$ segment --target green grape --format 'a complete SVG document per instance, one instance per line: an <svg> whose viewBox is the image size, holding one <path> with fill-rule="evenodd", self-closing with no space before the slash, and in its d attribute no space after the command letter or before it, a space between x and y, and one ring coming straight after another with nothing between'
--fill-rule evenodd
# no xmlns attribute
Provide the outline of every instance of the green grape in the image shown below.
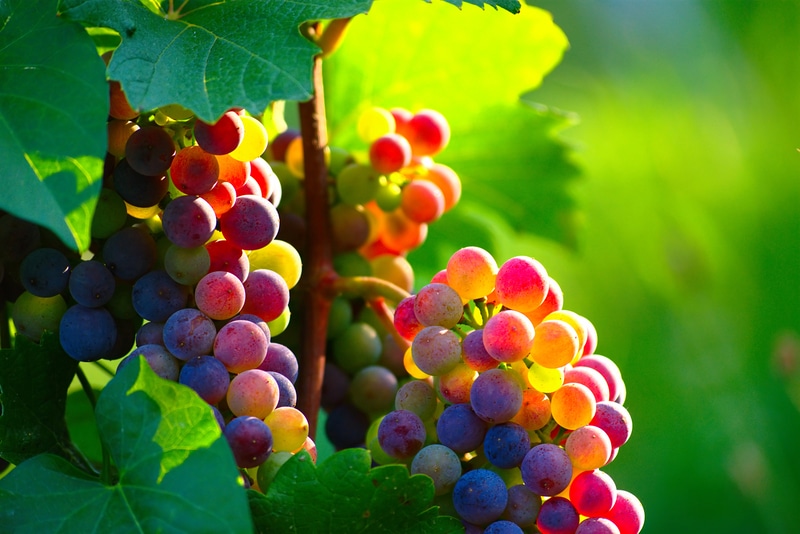
<svg viewBox="0 0 800 534"><path fill-rule="evenodd" d="M259 466L256 475L256 481L261 492L265 493L277 474L282 465L293 456L290 452L274 452L268 457L266 461Z"/></svg>
<svg viewBox="0 0 800 534"><path fill-rule="evenodd" d="M165 269L171 278L180 284L187 285L195 285L208 273L211 263L210 257L207 249L203 246L192 248L185 248L175 245L171 245L167 250L164 257L164 265Z"/></svg>
<svg viewBox="0 0 800 534"><path fill-rule="evenodd" d="M354 163L354 156L347 150L340 147L330 146L330 162L328 168L329 173L336 177L347 165Z"/></svg>
<svg viewBox="0 0 800 534"><path fill-rule="evenodd" d="M337 337L352 323L353 317L352 308L348 299L338 296L331 303L328 320L327 331L327 338L332 339Z"/></svg>
<svg viewBox="0 0 800 534"><path fill-rule="evenodd" d="M268 327L270 331L271 336L274 337L284 332L288 326L290 322L291 313L288 306L286 307L277 318L267 322Z"/></svg>
<svg viewBox="0 0 800 534"><path fill-rule="evenodd" d="M380 176L371 166L354 163L347 166L337 175L336 182L336 189L341 201L345 203L353 206L366 203L374 199L380 187Z"/></svg>
<svg viewBox="0 0 800 534"><path fill-rule="evenodd" d="M93 238L104 239L110 236L122 228L126 221L127 217L126 205L121 196L115 190L108 188L102 188L100 192L91 225L91 234Z"/></svg>
<svg viewBox="0 0 800 534"><path fill-rule="evenodd" d="M386 180L382 180L380 186L377 191L375 197L375 201L380 209L386 212L390 212L400 207L402 199L402 188L397 184L391 181Z"/></svg>
<svg viewBox="0 0 800 534"><path fill-rule="evenodd" d="M336 338L332 342L332 354L334 362L343 370L352 375L362 368L376 363L380 356L382 348L381 341L378 334L372 326L362 322L357 322L350 325Z"/></svg>
<svg viewBox="0 0 800 534"><path fill-rule="evenodd" d="M67 310L66 302L60 294L50 297L38 297L25 290L12 305L11 314L14 325L18 333L38 342L45 331L53 332L58 331L61 318Z"/></svg>

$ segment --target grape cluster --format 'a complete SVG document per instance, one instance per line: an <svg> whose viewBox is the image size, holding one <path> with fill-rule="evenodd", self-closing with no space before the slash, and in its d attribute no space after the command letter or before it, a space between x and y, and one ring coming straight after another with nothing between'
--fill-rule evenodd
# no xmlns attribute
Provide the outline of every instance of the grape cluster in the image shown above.
<svg viewBox="0 0 800 534"><path fill-rule="evenodd" d="M447 120L437 111L371 108L359 116L357 131L365 147L363 154L331 146L329 156L333 268L340 277L370 276L391 282L405 291L411 291L414 285L414 272L405 255L425 241L428 226L458 202L461 194L461 183L456 173L448 166L435 162L433 158L445 148L451 138ZM326 434L337 449L363 445L370 422L392 409L399 381L409 377L402 363L407 342L392 334L393 326L382 323L369 303L362 299L340 296L333 300L328 323L328 349L321 405L327 410ZM279 236L294 244L302 252L305 245L303 195L296 194L303 188L303 151L299 132L288 129L271 141L266 158L281 182L284 195L281 210L282 227Z"/></svg>
<svg viewBox="0 0 800 534"><path fill-rule="evenodd" d="M563 291L538 260L523 256L511 258L499 266L488 252L475 246L456 250L443 270L413 296L399 302L393 318L398 332L412 343L404 356L405 368L414 379L406 382L396 392L395 409L376 421L368 432L367 444L377 463L407 463L412 473L430 475L444 510L458 514L470 532L523 532L535 527L543 534L568 533L639 533L645 519L642 505L633 494L617 488L612 478L603 471L632 433L632 419L624 405L626 389L619 369L611 359L596 353L597 333L590 320L563 307Z"/></svg>
<svg viewBox="0 0 800 534"><path fill-rule="evenodd" d="M103 186L92 225L92 250L81 258L41 243L42 239L19 240L27 233L39 233L37 227L6 214L0 220L0 233L20 260L14 276L21 286L11 311L16 331L38 342L44 331L57 331L64 352L78 361L120 360L118 370L141 356L160 377L187 385L210 405L241 469L253 469L265 463L273 453L316 452L305 416L296 409L298 362L293 351L272 339L288 326L290 290L300 279L302 259L291 244L276 238L280 225L277 208L283 195L280 181L262 155L269 143L264 125L243 110L229 110L211 125L195 118L191 112L174 105L143 114L131 109L118 84L111 82L111 106L108 127L109 145ZM251 470L246 480L257 485L257 475Z"/></svg>

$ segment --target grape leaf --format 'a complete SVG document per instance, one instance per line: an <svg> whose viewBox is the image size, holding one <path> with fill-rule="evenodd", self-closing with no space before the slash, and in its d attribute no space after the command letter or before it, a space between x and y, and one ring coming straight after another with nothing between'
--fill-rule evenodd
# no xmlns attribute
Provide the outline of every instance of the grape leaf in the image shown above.
<svg viewBox="0 0 800 534"><path fill-rule="evenodd" d="M104 68L91 39L81 27L55 16L57 0L6 0L0 10L0 68L3 72L0 82L0 151L5 183L10 184L0 197L0 208L51 229L65 243L74 249L85 250L89 247L91 218L101 185L103 162L106 150L106 121L108 110L108 89L105 81Z"/></svg>
<svg viewBox="0 0 800 534"><path fill-rule="evenodd" d="M305 21L353 16L369 9L372 0L289 0L281 2L257 0L230 0L226 1L188 0L175 18L165 13L155 13L138 0L62 0L61 6L63 17L97 26L109 27L120 33L122 42L115 52L108 68L109 77L120 81L132 106L143 110L176 103L192 110L201 118L208 121L216 119L229 108L237 106L260 112L273 100L305 100L311 96L312 58L320 49L300 34L299 25Z"/></svg>
<svg viewBox="0 0 800 534"><path fill-rule="evenodd" d="M257 533L284 532L371 533L394 533L398 532L433 533L464 532L461 522L455 518L438 515L438 507L432 507L434 493L432 480L424 475L409 476L407 468L401 465L388 465L370 469L370 455L364 449L346 449L334 454L316 467L305 451L289 459L280 469L265 495L252 490L248 492L252 514Z"/></svg>
<svg viewBox="0 0 800 534"><path fill-rule="evenodd" d="M464 2L483 8L486 4L496 9L499 7L513 13L518 13L520 10L520 2L515 0L501 0L497 2L492 1L484 2L480 0L443 0L459 8L461 8ZM429 4L433 0L424 0Z"/></svg>
<svg viewBox="0 0 800 534"><path fill-rule="evenodd" d="M153 373L144 359L136 359L110 381L99 398L96 410L99 433L106 444L118 470L119 480L109 486L79 470L62 458L47 454L36 456L20 464L0 482L0 522L6 530L20 533L63 532L252 532L252 526L247 507L246 495L240 483L233 457L207 404L188 388L162 379Z"/></svg>
<svg viewBox="0 0 800 534"><path fill-rule="evenodd" d="M37 344L23 336L17 336L15 349L0 349L0 457L16 464L41 453L50 452L72 457L65 417L67 391L77 369L78 362L64 353L55 334L48 333L43 336L41 344Z"/></svg>

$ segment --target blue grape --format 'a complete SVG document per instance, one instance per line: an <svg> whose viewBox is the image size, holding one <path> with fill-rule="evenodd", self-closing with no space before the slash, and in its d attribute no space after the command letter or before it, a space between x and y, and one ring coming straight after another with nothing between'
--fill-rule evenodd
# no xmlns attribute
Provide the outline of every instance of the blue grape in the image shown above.
<svg viewBox="0 0 800 534"><path fill-rule="evenodd" d="M89 307L96 307L105 305L112 299L116 286L114 276L106 266L100 262L95 260L81 262L72 269L68 285L70 294L77 303Z"/></svg>
<svg viewBox="0 0 800 534"><path fill-rule="evenodd" d="M204 355L191 358L181 368L178 381L194 390L201 398L210 404L216 404L225 398L230 382L230 376L223 363L211 356Z"/></svg>
<svg viewBox="0 0 800 534"><path fill-rule="evenodd" d="M564 497L555 496L545 501L542 505L538 515L536 524L539 531L543 534L551 534L574 533L579 526L580 518L578 513L570 501Z"/></svg>
<svg viewBox="0 0 800 534"><path fill-rule="evenodd" d="M125 281L134 281L152 269L156 262L158 255L157 245L153 237L144 229L140 227L126 227L111 235L103 245L102 256L107 268L118 278Z"/></svg>
<svg viewBox="0 0 800 534"><path fill-rule="evenodd" d="M262 420L252 416L240 416L231 420L224 429L224 435L231 447L237 466L241 468L249 468L258 466L268 458L272 451L273 439L271 430Z"/></svg>
<svg viewBox="0 0 800 534"><path fill-rule="evenodd" d="M19 270L20 281L25 289L30 293L39 297L52 297L63 292L67 287L70 276L70 262L62 252L52 248L39 248L27 255L20 265Z"/></svg>
<svg viewBox="0 0 800 534"><path fill-rule="evenodd" d="M535 493L542 496L553 496L562 492L570 483L572 476L572 466L569 456L562 448L554 444L545 443L534 446L525 456L521 465L521 474L524 484Z"/></svg>
<svg viewBox="0 0 800 534"><path fill-rule="evenodd" d="M212 353L214 339L217 332L214 322L199 310L192 308L183 308L170 315L164 326L162 334L164 345L176 358L185 361L197 356L208 355Z"/></svg>
<svg viewBox="0 0 800 534"><path fill-rule="evenodd" d="M329 441L333 444L336 449L341 449L355 447L364 445L365 437L370 421L368 416L350 404L341 404L329 412L325 425L325 431Z"/></svg>
<svg viewBox="0 0 800 534"><path fill-rule="evenodd" d="M527 431L521 425L511 422L497 424L489 429L484 440L484 451L489 462L502 469L508 469L519 466L525 456L530 449L530 438Z"/></svg>
<svg viewBox="0 0 800 534"><path fill-rule="evenodd" d="M482 534L523 534L523 530L519 526L512 522L507 520L498 520L488 525Z"/></svg>
<svg viewBox="0 0 800 534"><path fill-rule="evenodd" d="M216 215L210 204L203 198L193 195L186 195L174 199L166 206L161 217L163 230L170 242L180 247L187 248L193 248L203 246L213 234L216 226Z"/></svg>
<svg viewBox="0 0 800 534"><path fill-rule="evenodd" d="M463 454L475 450L483 443L488 427L487 423L478 417L469 404L455 404L446 408L439 418L436 428L439 441L459 454Z"/></svg>
<svg viewBox="0 0 800 534"><path fill-rule="evenodd" d="M159 376L167 380L178 381L180 369L179 361L162 346L154 344L138 346L133 352L120 362L117 371L118 372L137 358L142 357L147 361L153 371Z"/></svg>
<svg viewBox="0 0 800 534"><path fill-rule="evenodd" d="M424 445L426 437L426 432L423 422L415 413L405 410L394 410L386 415L381 422L378 429L378 440L381 447L389 456L400 459L412 458Z"/></svg>
<svg viewBox="0 0 800 534"><path fill-rule="evenodd" d="M138 347L145 344L158 344L163 345L163 333L164 323L160 322L146 322L138 330L135 337L135 342Z"/></svg>
<svg viewBox="0 0 800 534"><path fill-rule="evenodd" d="M174 313L186 306L189 296L189 288L175 282L164 270L156 270L148 273L137 280L132 289L132 304L137 313L143 318L149 321L164 322Z"/></svg>
<svg viewBox="0 0 800 534"><path fill-rule="evenodd" d="M293 383L281 373L274 371L267 371L275 380L277 382L279 390L279 397L277 407L295 407L297 402L297 393Z"/></svg>
<svg viewBox="0 0 800 534"><path fill-rule="evenodd" d="M103 307L91 308L76 304L69 308L62 316L59 327L59 340L65 352L74 359L81 361L95 361L106 356L113 349L117 335L117 327L111 314Z"/></svg>
<svg viewBox="0 0 800 534"><path fill-rule="evenodd" d="M497 368L485 371L478 376L473 383L470 392L470 402L476 414L489 423L500 423L508 421L519 411L522 405L522 381L516 372Z"/></svg>
<svg viewBox="0 0 800 534"><path fill-rule="evenodd" d="M542 503L542 498L523 484L518 484L508 488L508 500L506 508L501 517L509 520L522 527L528 527L534 525Z"/></svg>
<svg viewBox="0 0 800 534"><path fill-rule="evenodd" d="M115 166L113 174L113 183L114 189L124 201L133 206L144 208L157 205L166 194L169 188L169 180L165 174L157 174L153 176L149 176L136 171L127 160L123 159Z"/></svg>
<svg viewBox="0 0 800 534"><path fill-rule="evenodd" d="M506 508L508 495L505 483L499 475L486 469L476 469L466 473L457 481L453 490L453 503L457 513L465 521L478 525L486 525L498 519Z"/></svg>

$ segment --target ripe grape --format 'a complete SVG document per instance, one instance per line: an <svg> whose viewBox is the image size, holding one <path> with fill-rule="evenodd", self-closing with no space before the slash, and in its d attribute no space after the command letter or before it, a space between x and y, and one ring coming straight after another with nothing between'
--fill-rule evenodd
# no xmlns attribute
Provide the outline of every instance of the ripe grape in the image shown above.
<svg viewBox="0 0 800 534"><path fill-rule="evenodd" d="M511 420L511 421L520 425L524 428L529 431L537 430L542 428L550 421L551 415L550 399L547 395L536 389L532 388L528 388L523 391L523 398L522 405L519 411Z"/></svg>
<svg viewBox="0 0 800 534"><path fill-rule="evenodd" d="M123 159L115 166L113 185L114 189L125 202L135 207L146 208L156 205L163 199L169 188L169 180L165 174L147 175L141 173L132 168L127 159Z"/></svg>
<svg viewBox="0 0 800 534"><path fill-rule="evenodd" d="M228 155L217 155L216 157L219 168L219 174L218 181L230 183L236 189L242 187L250 174L250 170L251 166L249 162L243 162L235 159Z"/></svg>
<svg viewBox="0 0 800 534"><path fill-rule="evenodd" d="M420 323L428 327L433 326L438 326L448 329L454 327L463 316L463 305L457 292L451 287L445 284L437 283L430 283L420 289L414 299L414 312Z"/></svg>
<svg viewBox="0 0 800 534"><path fill-rule="evenodd" d="M407 139L395 133L388 133L378 138L371 143L369 151L369 158L372 166L379 174L388 174L398 171L409 164L411 160L411 147Z"/></svg>
<svg viewBox="0 0 800 534"><path fill-rule="evenodd" d="M211 354L213 344L217 331L213 321L199 310L192 308L185 308L175 312L166 320L162 332L163 344L178 360L187 361L195 357Z"/></svg>
<svg viewBox="0 0 800 534"><path fill-rule="evenodd" d="M229 373L223 364L216 358L206 355L192 357L181 367L178 381L194 390L203 400L210 404L216 404L226 397L230 382Z"/></svg>
<svg viewBox="0 0 800 534"><path fill-rule="evenodd" d="M446 119L442 114L434 110L424 109L414 114L407 125L407 136L412 151L416 156L435 155L445 148L449 141L450 137L450 129Z"/></svg>
<svg viewBox="0 0 800 534"><path fill-rule="evenodd" d="M632 419L627 409L619 403L607 401L602 401L597 403L595 416L591 420L590 424L598 427L604 431L608 436L612 447L617 448L626 443L632 432Z"/></svg>
<svg viewBox="0 0 800 534"><path fill-rule="evenodd" d="M156 262L158 253L156 243L152 236L142 227L132 226L134 227L126 227L111 235L103 245L102 256L106 266L116 277L124 281L134 281L152 269Z"/></svg>
<svg viewBox="0 0 800 534"><path fill-rule="evenodd" d="M411 220L420 223L428 223L437 220L445 212L445 200L442 192L437 185L432 182L424 180L413 180L402 189L401 198L401 208L407 217Z"/></svg>
<svg viewBox="0 0 800 534"><path fill-rule="evenodd" d="M437 422L436 429L439 442L448 447L458 454L463 454L475 450L482 444L488 429L488 424L475 413L470 404L455 404L445 408Z"/></svg>
<svg viewBox="0 0 800 534"><path fill-rule="evenodd" d="M501 369L492 369L478 375L472 386L470 404L478 416L489 423L500 423L508 421L520 410L522 403L522 382L514 372Z"/></svg>
<svg viewBox="0 0 800 534"><path fill-rule="evenodd" d="M368 241L371 231L371 227L369 218L363 207L340 203L335 205L330 211L331 232L333 244L334 252L339 253L351 251L360 247Z"/></svg>
<svg viewBox="0 0 800 534"><path fill-rule="evenodd" d="M544 443L532 447L525 456L521 464L521 475L526 487L538 495L551 497L557 495L567 488L571 480L573 468L568 455L562 448L554 444Z"/></svg>
<svg viewBox="0 0 800 534"><path fill-rule="evenodd" d="M456 483L453 492L453 503L458 514L465 521L478 525L486 525L498 519L506 508L508 497L508 493L505 484L499 475L486 469L476 469L463 474Z"/></svg>
<svg viewBox="0 0 800 534"><path fill-rule="evenodd" d="M441 375L454 368L461 360L461 347L460 338L452 331L439 326L428 326L418 333L411 345L412 357L418 368L427 374L434 376Z"/></svg>
<svg viewBox="0 0 800 534"><path fill-rule="evenodd" d="M143 357L155 374L166 380L177 381L179 378L180 369L178 360L162 346L157 344L146 344L138 347L128 355L125 359L121 361L117 369L118 372L133 361L138 357Z"/></svg>
<svg viewBox="0 0 800 534"><path fill-rule="evenodd" d="M298 450L302 447L309 435L309 425L307 420L301 411L293 407L278 407L265 417L265 422L272 431L274 440L273 445L273 450L277 452L293 452Z"/></svg>
<svg viewBox="0 0 800 534"><path fill-rule="evenodd" d="M233 151L241 142L244 136L244 126L241 118L235 111L227 111L216 121L210 124L198 119L195 123L193 132L195 139L200 147L210 154L219 155L227 154Z"/></svg>
<svg viewBox="0 0 800 534"><path fill-rule="evenodd" d="M133 286L131 296L133 308L139 316L149 321L164 322L174 313L186 306L189 296L189 287L176 283L164 270L156 270L148 273L138 279Z"/></svg>
<svg viewBox="0 0 800 534"><path fill-rule="evenodd" d="M34 250L24 258L19 267L19 277L24 288L32 294L41 297L52 297L64 291L68 286L70 275L70 263L64 254L55 249L47 247Z"/></svg>
<svg viewBox="0 0 800 534"><path fill-rule="evenodd" d="M580 515L590 517L603 516L609 512L616 501L616 486L612 478L605 472L596 469L579 473L570 484L569 493L569 499Z"/></svg>
<svg viewBox="0 0 800 534"><path fill-rule="evenodd" d="M612 508L605 516L609 519L619 528L620 534L638 534L642 530L645 520L644 508L638 498L630 492L623 490L618 490L616 502Z"/></svg>
<svg viewBox="0 0 800 534"><path fill-rule="evenodd" d="M163 176L169 168L176 153L175 145L169 133L161 127L154 125L147 125L134 132L129 138L125 148L125 159L133 170L147 176Z"/></svg>
<svg viewBox="0 0 800 534"><path fill-rule="evenodd" d="M534 310L543 303L548 290L548 275L543 265L533 258L522 256L517 256L506 261L499 269L497 273L496 283L497 299L506 307L522 312L529 312Z"/></svg>
<svg viewBox="0 0 800 534"><path fill-rule="evenodd" d="M458 457L451 449L440 444L431 444L421 449L414 457L411 463L410 470L411 474L426 474L433 480L435 495L443 495L448 493L452 490L462 473L461 463Z"/></svg>
<svg viewBox="0 0 800 534"><path fill-rule="evenodd" d="M271 342L268 347L267 352L263 361L257 368L267 371L274 371L279 373L286 377L294 384L298 376L298 362L296 357L292 351L287 347L279 343ZM240 320L245 316L239 316Z"/></svg>
<svg viewBox="0 0 800 534"><path fill-rule="evenodd" d="M542 534L571 534L575 532L579 524L580 518L578 513L568 499L557 496L543 502L541 509L537 518L536 526Z"/></svg>
<svg viewBox="0 0 800 534"><path fill-rule="evenodd" d="M349 403L345 403L337 406L329 412L325 425L325 431L326 435L332 444L338 449L350 448L365 445L364 440L367 430L370 425L370 420L368 416Z"/></svg>
<svg viewBox="0 0 800 534"><path fill-rule="evenodd" d="M69 278L68 286L70 294L77 303L89 307L98 307L107 304L114 294L116 284L113 274L101 262L94 260L80 262L73 268Z"/></svg>
<svg viewBox="0 0 800 534"><path fill-rule="evenodd" d="M131 107L126 95L119 82L115 80L109 80L109 86L110 104L109 115L115 119L126 120L132 120L139 116L139 112Z"/></svg>
<svg viewBox="0 0 800 534"><path fill-rule="evenodd" d="M498 367L498 361L491 356L486 349L483 340L483 329L478 329L468 333L462 343L462 356L465 363L478 372L482 372Z"/></svg>
<svg viewBox="0 0 800 534"><path fill-rule="evenodd" d="M415 296L410 296L401 300L395 309L393 321L395 327L399 334L406 340L411 341L424 327L417 317L414 308Z"/></svg>
<svg viewBox="0 0 800 534"><path fill-rule="evenodd" d="M548 276L547 291L544 300L540 306L529 312L524 312L534 325L539 323L547 316L551 313L562 309L563 305L563 293L561 288L554 278Z"/></svg>
<svg viewBox="0 0 800 534"><path fill-rule="evenodd" d="M505 509L501 517L509 520L521 527L529 527L534 525L542 503L542 498L523 484L517 484L508 488L508 501Z"/></svg>
<svg viewBox="0 0 800 534"><path fill-rule="evenodd" d="M166 207L161 217L163 230L169 241L178 246L186 248L192 248L204 245L212 235L215 229L217 220L213 209L208 202L199 196L191 195L174 198Z"/></svg>
<svg viewBox="0 0 800 534"><path fill-rule="evenodd" d="M535 330L529 319L521 313L513 310L504 310L488 319L483 330L483 342L488 353L499 362L513 362L522 360L530 353L535 343Z"/></svg>
<svg viewBox="0 0 800 534"><path fill-rule="evenodd" d="M617 399L624 387L624 385L621 373L616 363L608 357L596 354L581 357L575 364L577 366L583 366L590 367L598 371L605 378L609 388L609 398L613 400Z"/></svg>
<svg viewBox="0 0 800 534"><path fill-rule="evenodd" d="M301 134L298 130L289 128L280 133L269 143L268 147L269 159L284 163L287 148L290 142L295 139L299 138Z"/></svg>
<svg viewBox="0 0 800 534"><path fill-rule="evenodd" d="M499 520L490 524L483 530L483 534L524 534L521 528L513 522L505 520Z"/></svg>
<svg viewBox="0 0 800 534"><path fill-rule="evenodd" d="M219 165L215 156L198 146L190 146L179 151L173 160L170 169L170 179L177 189L187 195L201 195L207 193L216 185L219 175Z"/></svg>
<svg viewBox="0 0 800 534"><path fill-rule="evenodd" d="M578 335L570 324L564 321L555 319L547 319L535 326L536 334L530 352L530 358L539 365L550 368L562 367L571 362L579 348L579 340Z"/></svg>
<svg viewBox="0 0 800 534"><path fill-rule="evenodd" d="M593 394L586 386L576 383L567 383L551 394L551 409L553 418L561 427L572 430L589 424L596 412L596 402Z"/></svg>
<svg viewBox="0 0 800 534"><path fill-rule="evenodd" d="M113 119L108 121L107 126L107 130L108 144L107 151L117 158L123 158L125 154L125 147L128 140L132 133L139 129L139 125L128 120Z"/></svg>
<svg viewBox="0 0 800 534"><path fill-rule="evenodd" d="M571 432L567 438L564 448L576 470L588 470L597 469L605 465L609 462L612 452L612 444L607 434L599 427L592 425L586 425Z"/></svg>
<svg viewBox="0 0 800 534"><path fill-rule="evenodd" d="M460 199L462 191L462 187L460 179L453 169L443 164L435 163L427 169L427 171L419 176L420 179L429 181L435 184L442 193L444 200L444 211L446 212L456 205Z"/></svg>
<svg viewBox="0 0 800 534"><path fill-rule="evenodd" d="M233 453L237 466L241 468L249 468L261 465L272 454L273 442L271 430L261 419L250 416L241 416L233 419L226 425L223 433Z"/></svg>
<svg viewBox="0 0 800 534"><path fill-rule="evenodd" d="M607 382L599 372L589 367L582 366L567 369L565 373L564 383L581 383L591 390L595 398L598 403L604 401L609 401L609 390Z"/></svg>
<svg viewBox="0 0 800 534"><path fill-rule="evenodd" d="M117 327L111 314L104 307L89 308L76 303L65 311L62 316L59 325L59 339L62 347L67 354L75 360L84 361L94 361L106 356L113 349L117 336Z"/></svg>
<svg viewBox="0 0 800 534"><path fill-rule="evenodd" d="M244 195L237 198L233 207L220 217L220 230L225 238L235 245L245 250L256 250L268 245L276 237L279 225L279 216L274 206L266 199L252 195Z"/></svg>
<svg viewBox="0 0 800 534"><path fill-rule="evenodd" d="M575 532L575 534L620 534L619 528L609 519L601 517L590 517L581 522Z"/></svg>
<svg viewBox="0 0 800 534"><path fill-rule="evenodd" d="M213 345L213 353L226 367L231 373L238 373L257 368L265 359L269 343L267 337L259 326L249 321L236 319L229 322L219 329Z"/></svg>
<svg viewBox="0 0 800 534"><path fill-rule="evenodd" d="M242 310L246 299L245 286L234 274L226 271L213 271L204 276L196 285L194 298L198 308L212 319L217 320L224 320L232 318Z"/></svg>
<svg viewBox="0 0 800 534"><path fill-rule="evenodd" d="M289 289L284 279L274 271L266 269L254 269L243 283L245 298L241 313L253 314L268 322L273 320L280 316L289 303Z"/></svg>
<svg viewBox="0 0 800 534"><path fill-rule="evenodd" d="M208 191L200 195L212 208L218 218L231 209L237 197L236 190L230 182L219 181Z"/></svg>
<svg viewBox="0 0 800 534"><path fill-rule="evenodd" d="M446 269L448 285L455 289L464 301L483 297L491 293L495 286L495 279L498 272L498 267L496 262L489 252L478 247L470 246L457 251L449 258Z"/></svg>
<svg viewBox="0 0 800 534"><path fill-rule="evenodd" d="M158 344L163 345L163 333L164 323L158 322L145 322L138 330L135 336L135 342L138 347L145 344Z"/></svg>
<svg viewBox="0 0 800 534"><path fill-rule="evenodd" d="M222 239L206 243L205 248L209 254L210 262L208 272L221 271L226 271L231 273L237 277L240 281L244 282L249 275L250 267L250 261L246 253L239 247L226 240Z"/></svg>
<svg viewBox="0 0 800 534"><path fill-rule="evenodd" d="M443 401L450 404L465 403L470 402L471 387L478 375L478 373L460 360L453 368L446 372L434 378L434 382L436 387L437 392Z"/></svg>
<svg viewBox="0 0 800 534"><path fill-rule="evenodd" d="M378 439L381 447L388 455L400 459L408 459L416 455L425 443L426 435L424 424L417 414L406 410L394 410L386 415L381 422L378 429Z"/></svg>
<svg viewBox="0 0 800 534"><path fill-rule="evenodd" d="M241 372L231 380L226 397L228 408L237 416L247 415L257 417L262 420L276 409L280 395L279 386L270 373L255 368Z"/></svg>
<svg viewBox="0 0 800 534"><path fill-rule="evenodd" d="M527 431L521 426L511 421L493 426L488 430L484 440L484 453L491 464L502 469L509 469L519 466L530 449L530 438Z"/></svg>
<svg viewBox="0 0 800 534"><path fill-rule="evenodd" d="M275 380L279 389L279 397L277 407L283 407L287 406L291 407L295 407L297 402L297 392L292 382L286 377L280 373L273 371L267 371Z"/></svg>

